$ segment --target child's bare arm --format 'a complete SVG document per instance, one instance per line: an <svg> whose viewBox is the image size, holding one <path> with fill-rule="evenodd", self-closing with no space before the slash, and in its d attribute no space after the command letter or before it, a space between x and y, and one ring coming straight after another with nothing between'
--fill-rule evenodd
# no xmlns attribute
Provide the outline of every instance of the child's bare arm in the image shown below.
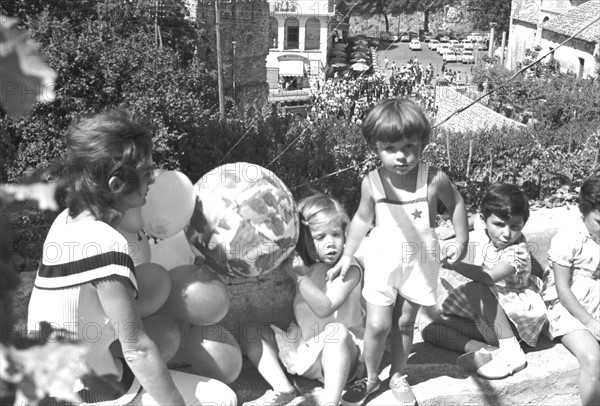
<svg viewBox="0 0 600 406"><path fill-rule="evenodd" d="M337 264L328 271L327 276L328 280L333 280L339 275L344 277L350 265L352 258L356 252L369 229L373 221L375 210L374 200L372 196L372 192L369 179L365 177L362 182L361 187L361 199L357 210L348 228L343 254Z"/></svg>
<svg viewBox="0 0 600 406"><path fill-rule="evenodd" d="M469 239L469 230L466 206L462 197L456 188L451 182L447 175L440 170L435 174L434 183L437 195L447 209L449 213L456 235L456 241L461 249L452 250L448 250L442 259L442 262L446 260L450 263L455 263L461 260L467 253L467 246Z"/></svg>
<svg viewBox="0 0 600 406"><path fill-rule="evenodd" d="M462 262L446 265L446 267L472 280L486 285L491 286L498 282L515 273L515 269L514 266L505 261L500 261L492 268L486 268L482 266Z"/></svg>
<svg viewBox="0 0 600 406"><path fill-rule="evenodd" d="M561 303L574 317L591 330L597 340L600 340L600 333L598 325L600 321L597 320L590 314L586 310L572 292L571 287L571 272L570 268L554 263L553 268L556 290Z"/></svg>
<svg viewBox="0 0 600 406"><path fill-rule="evenodd" d="M332 282L325 293L314 284L310 276L302 279L298 284L299 291L312 311L320 318L325 318L331 316L346 300L354 288L360 283L361 273L357 266L351 266L347 272L345 278L337 278ZM309 274L312 275L312 268Z"/></svg>

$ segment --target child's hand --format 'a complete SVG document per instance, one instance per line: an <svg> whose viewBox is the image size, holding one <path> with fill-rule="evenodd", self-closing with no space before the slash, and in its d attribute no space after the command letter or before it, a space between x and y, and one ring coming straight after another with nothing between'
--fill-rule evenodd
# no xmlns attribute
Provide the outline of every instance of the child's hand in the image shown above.
<svg viewBox="0 0 600 406"><path fill-rule="evenodd" d="M448 244L442 251L442 256L440 260L441 264L449 264L451 265L460 261L466 256L467 252L467 248L466 244L459 244L456 243L452 244Z"/></svg>
<svg viewBox="0 0 600 406"><path fill-rule="evenodd" d="M331 281L335 279L336 277L341 276L343 280L351 264L352 258L344 256L342 256L337 263L337 264L332 267L327 273L327 280Z"/></svg>

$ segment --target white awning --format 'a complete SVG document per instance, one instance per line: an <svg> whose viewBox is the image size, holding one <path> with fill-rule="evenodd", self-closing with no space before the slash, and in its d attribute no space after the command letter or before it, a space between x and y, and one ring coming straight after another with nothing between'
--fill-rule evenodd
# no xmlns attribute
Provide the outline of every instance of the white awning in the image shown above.
<svg viewBox="0 0 600 406"><path fill-rule="evenodd" d="M279 63L279 75L284 76L304 76L304 62L299 60L280 60Z"/></svg>

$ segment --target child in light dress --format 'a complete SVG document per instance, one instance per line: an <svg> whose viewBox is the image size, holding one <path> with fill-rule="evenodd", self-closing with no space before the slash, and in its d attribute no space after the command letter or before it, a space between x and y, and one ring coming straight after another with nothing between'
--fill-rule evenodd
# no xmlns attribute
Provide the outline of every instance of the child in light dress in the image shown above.
<svg viewBox="0 0 600 406"><path fill-rule="evenodd" d="M582 405L600 405L600 250L600 177L594 176L584 181L580 191L579 205L581 220L558 231L552 240L548 255L549 269L544 278L543 298L548 306L549 335L552 339L559 338L568 350L574 354L580 364L579 381L579 389Z"/></svg>
<svg viewBox="0 0 600 406"><path fill-rule="evenodd" d="M346 229L350 219L339 202L325 195L319 194L301 200L298 205L303 226L292 266L288 272L296 284L296 293L293 306L296 323L292 323L286 331L271 325L275 335L264 335L260 342L242 338L242 344L249 358L274 389L268 391L260 398L245 404L259 406L281 406L292 402L297 394L277 363L277 357L288 373L324 382L324 390L317 390L297 403L298 399L293 403L297 405L338 405L345 383L359 375L364 371L361 351L364 328L364 310L361 304L361 288L362 270L357 262L353 261L345 278L328 281L326 277L327 271L337 262L343 251Z"/></svg>
<svg viewBox="0 0 600 406"><path fill-rule="evenodd" d="M526 367L526 357L517 338L534 348L546 320L544 303L540 295L542 281L531 273L531 259L526 240L521 231L529 217L529 203L522 191L514 185L500 184L491 187L484 196L480 206L481 216L475 224L476 238L470 243L475 246L476 254L472 264L458 263L447 267L472 280L451 290L447 298L442 304L440 318L423 330L423 339L427 342L466 354L458 358L458 363L468 369L476 370L479 375L489 379L502 379Z"/></svg>
<svg viewBox="0 0 600 406"><path fill-rule="evenodd" d="M416 104L407 100L389 99L380 103L369 112L362 126L363 136L380 158L382 166L372 171L362 180L360 205L350 225L344 252L338 263L329 273L329 278L348 278L346 271L352 263L353 256L375 220L376 224L370 234L368 243L369 249L365 250L365 275L363 295L367 303L367 316L364 354L367 377L356 381L342 396L342 405L358 406L364 403L368 396L378 390L381 384L378 377L380 364L386 347L386 339L391 329L391 349L392 361L389 386L398 402L411 404L416 401L404 371L413 343L415 320L420 306L431 306L437 304L437 284L441 256L453 263L465 255L468 241L468 223L464 201L455 187L442 171L421 162L421 155L429 140L431 129L427 118ZM438 199L444 204L450 214L458 241L441 254L435 227Z"/></svg>

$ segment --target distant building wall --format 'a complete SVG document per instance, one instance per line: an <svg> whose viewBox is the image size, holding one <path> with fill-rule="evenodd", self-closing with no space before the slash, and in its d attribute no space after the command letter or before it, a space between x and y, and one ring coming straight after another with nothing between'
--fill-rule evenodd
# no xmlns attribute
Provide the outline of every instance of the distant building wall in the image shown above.
<svg viewBox="0 0 600 406"><path fill-rule="evenodd" d="M547 52L551 49L557 48L553 53L553 58L557 60L560 64L560 68L561 72L565 72L570 71L583 78L595 75L595 66L596 62L593 55L596 44L580 40L575 38L559 48L556 47L568 37L560 34L549 32L544 32L542 38L541 44L543 53Z"/></svg>
<svg viewBox="0 0 600 406"><path fill-rule="evenodd" d="M464 111L442 124L441 128L459 132L463 132L474 131L496 127L526 128L526 126L492 110L479 103L478 102ZM448 117L457 110L466 106L472 102L470 98L460 93L452 87L446 86L436 86L436 105L438 109L436 120L441 121Z"/></svg>
<svg viewBox="0 0 600 406"><path fill-rule="evenodd" d="M268 95L266 60L269 50L268 36L269 28L269 4L260 0L229 0L229 2L219 2L221 28L220 32L223 68L223 81L226 95L233 97L234 93L233 79L235 74L235 96L237 105L243 110L260 108L267 101ZM216 49L215 12L214 0L198 2L197 20L206 31L206 36L209 40L212 49ZM216 52L211 52L206 55L210 63L216 65ZM235 50L235 62L233 41L236 41Z"/></svg>
<svg viewBox="0 0 600 406"><path fill-rule="evenodd" d="M525 49L533 49L536 43L536 25L527 22L514 20L511 27L511 32L509 39L507 59L507 63L506 67L509 69L516 69L517 63L523 61L525 57Z"/></svg>

